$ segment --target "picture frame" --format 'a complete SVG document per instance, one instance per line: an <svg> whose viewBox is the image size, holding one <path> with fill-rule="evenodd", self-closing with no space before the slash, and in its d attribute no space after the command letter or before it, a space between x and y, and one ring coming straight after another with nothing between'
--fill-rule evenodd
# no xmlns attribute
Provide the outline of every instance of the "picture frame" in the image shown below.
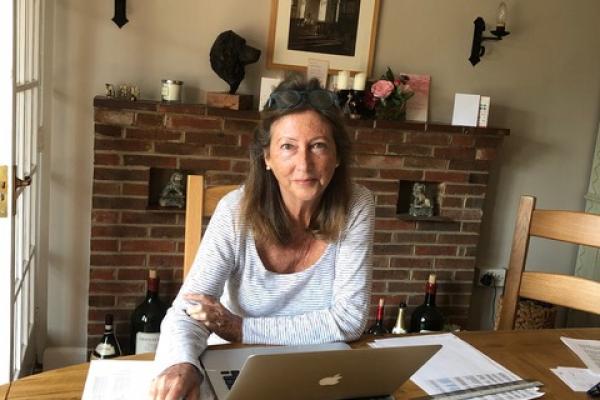
<svg viewBox="0 0 600 400"><path fill-rule="evenodd" d="M305 71L309 59L323 59L329 62L330 74L342 70L371 74L380 5L380 0L271 0L271 16L267 52L267 68Z"/></svg>

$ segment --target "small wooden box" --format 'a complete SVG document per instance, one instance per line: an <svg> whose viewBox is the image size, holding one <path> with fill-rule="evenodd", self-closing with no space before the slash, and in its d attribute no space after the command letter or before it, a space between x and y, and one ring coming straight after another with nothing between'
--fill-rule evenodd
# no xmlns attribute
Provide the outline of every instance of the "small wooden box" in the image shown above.
<svg viewBox="0 0 600 400"><path fill-rule="evenodd" d="M224 92L207 92L207 107L222 108L236 110L251 110L253 105L253 96L245 94L231 94Z"/></svg>

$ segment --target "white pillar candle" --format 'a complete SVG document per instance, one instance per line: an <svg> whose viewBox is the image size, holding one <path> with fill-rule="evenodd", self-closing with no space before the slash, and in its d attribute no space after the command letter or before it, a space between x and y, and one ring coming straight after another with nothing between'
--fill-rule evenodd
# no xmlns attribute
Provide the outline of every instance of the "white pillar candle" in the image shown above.
<svg viewBox="0 0 600 400"><path fill-rule="evenodd" d="M342 70L338 72L337 78L337 82L336 84L337 90L347 90L349 86L348 87L349 75L349 71L342 71Z"/></svg>
<svg viewBox="0 0 600 400"><path fill-rule="evenodd" d="M365 89L366 79L366 73L364 72L355 73L353 85L353 90L361 91Z"/></svg>

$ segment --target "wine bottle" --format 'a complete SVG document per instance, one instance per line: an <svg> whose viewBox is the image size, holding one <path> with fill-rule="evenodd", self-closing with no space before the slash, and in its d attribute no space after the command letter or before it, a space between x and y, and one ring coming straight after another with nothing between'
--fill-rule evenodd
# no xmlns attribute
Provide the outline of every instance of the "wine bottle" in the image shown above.
<svg viewBox="0 0 600 400"><path fill-rule="evenodd" d="M436 274L430 274L425 289L425 298L424 303L415 309L411 317L410 332L420 332L441 331L443 327L443 317L440 311L435 305L436 289Z"/></svg>
<svg viewBox="0 0 600 400"><path fill-rule="evenodd" d="M147 282L147 292L146 297L142 303L137 306L132 314L131 319L130 353L135 354L155 352L157 347L160 333L160 325L166 313L166 307L160 300L158 295L159 283L159 279L155 270L150 270Z"/></svg>
<svg viewBox="0 0 600 400"><path fill-rule="evenodd" d="M377 311L377 318L375 324L368 329L367 334L380 335L384 335L390 332L385 328L383 320L384 316L384 302L385 302L384 298L380 298Z"/></svg>
<svg viewBox="0 0 600 400"><path fill-rule="evenodd" d="M94 349L92 353L90 358L93 360L104 359L109 359L117 357L122 355L121 348L117 339L115 333L113 326L113 314L106 314L105 319L105 327L103 336L101 341Z"/></svg>
<svg viewBox="0 0 600 400"><path fill-rule="evenodd" d="M394 334L403 334L407 333L404 320L405 316L404 316L406 308L406 303L402 302L399 306L397 320L395 325L392 330L393 335Z"/></svg>

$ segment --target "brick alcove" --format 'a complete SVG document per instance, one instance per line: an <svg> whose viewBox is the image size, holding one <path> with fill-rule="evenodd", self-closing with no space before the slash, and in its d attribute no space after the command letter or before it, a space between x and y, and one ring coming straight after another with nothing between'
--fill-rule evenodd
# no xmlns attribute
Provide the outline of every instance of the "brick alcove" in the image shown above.
<svg viewBox="0 0 600 400"><path fill-rule="evenodd" d="M181 283L184 239L184 211L148 209L149 168L180 169L206 174L208 185L243 183L248 166L247 149L259 117L258 112L212 109L198 104L165 104L154 101L131 102L97 96L94 100L95 135L88 324L88 346L95 344L102 334L104 313L111 312L115 315L116 328L123 345L127 348L130 312L145 296L145 281L149 267L157 269L161 280L161 297L168 302L174 297ZM464 325L468 314L481 223L491 164L505 135L509 134L508 129L458 127L449 125L367 120L347 120L347 126L354 145L353 179L373 191L376 201L373 295L371 301L373 319L378 297L386 297L386 324L392 326L400 301L408 303L408 313L423 300L424 285L429 273L435 269L439 281L437 302L450 322ZM401 219L396 215L399 181L423 181L435 183L439 191L439 217L430 220Z"/></svg>

